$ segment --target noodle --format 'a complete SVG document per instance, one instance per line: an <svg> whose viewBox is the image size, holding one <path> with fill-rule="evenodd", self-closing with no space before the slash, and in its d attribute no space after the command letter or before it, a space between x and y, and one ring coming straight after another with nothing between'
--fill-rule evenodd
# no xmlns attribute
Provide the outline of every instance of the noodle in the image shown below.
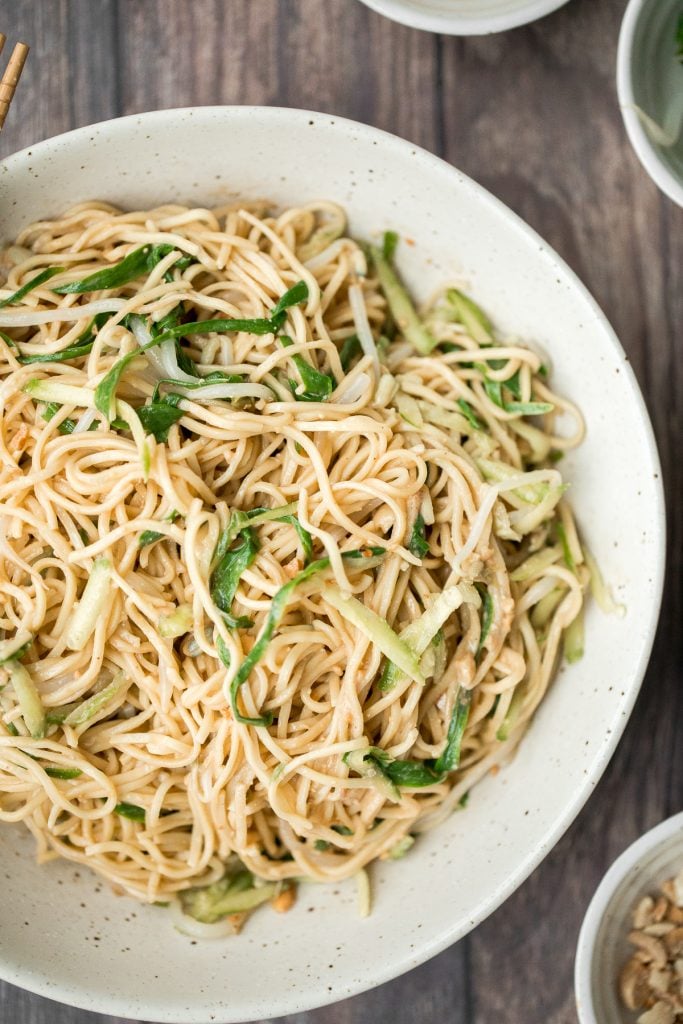
<svg viewBox="0 0 683 1024"><path fill-rule="evenodd" d="M391 242L369 254L347 235L344 211L327 202L273 213L265 204L210 210L168 206L136 213L88 202L53 220L32 224L0 257L0 735L0 821L23 822L35 836L41 861L57 856L86 864L123 891L150 903L195 889L217 900L205 922L226 916L219 884L231 865L230 913L243 914L279 891L271 885L305 877L326 882L358 875L374 858L403 855L415 835L453 809L476 780L514 750L547 690L563 648L576 632L589 575L555 458L582 439L583 425L577 409L551 392L540 357L515 339L497 339L479 307L451 288L419 317L391 268ZM31 279L54 267L61 269L31 289ZM570 436L562 427L568 415L577 424ZM29 284L19 301L4 301Z"/></svg>

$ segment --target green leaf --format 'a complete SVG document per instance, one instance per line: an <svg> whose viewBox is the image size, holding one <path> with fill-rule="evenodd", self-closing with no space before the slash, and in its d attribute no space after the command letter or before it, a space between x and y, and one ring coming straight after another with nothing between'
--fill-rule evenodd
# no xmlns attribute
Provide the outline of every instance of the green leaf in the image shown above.
<svg viewBox="0 0 683 1024"><path fill-rule="evenodd" d="M678 19L676 31L676 58L683 64L683 11L681 11Z"/></svg>
<svg viewBox="0 0 683 1024"><path fill-rule="evenodd" d="M110 418L118 384L123 373L131 361L150 349L159 346L167 340L198 333L215 333L244 332L258 335L275 334L281 325L280 321L264 319L217 319L177 325L155 336L148 342L120 358L100 382L95 391L95 405L105 415Z"/></svg>
<svg viewBox="0 0 683 1024"><path fill-rule="evenodd" d="M213 385L223 383L243 383L245 379L243 375L231 374L227 374L220 371L214 371L204 377L199 378L196 382L189 383L184 380L172 378L163 378L157 382L152 397L152 403L159 400L160 391L161 385L167 385L175 387L180 387L192 391L204 388ZM187 357L194 370L196 370L195 364Z"/></svg>
<svg viewBox="0 0 683 1024"><path fill-rule="evenodd" d="M138 416L146 432L153 434L158 442L167 442L170 427L184 415L183 410L177 406L183 397L173 392L148 405L142 406L137 410Z"/></svg>
<svg viewBox="0 0 683 1024"><path fill-rule="evenodd" d="M303 392L298 391L298 384L294 381L290 381L290 386L296 400L310 402L321 402L326 400L335 388L336 384L333 377L321 373L313 367L299 354L290 356L300 375L304 388ZM294 344L291 338L283 335L279 339L283 347L289 347Z"/></svg>
<svg viewBox="0 0 683 1024"><path fill-rule="evenodd" d="M390 264L393 260L399 240L399 234L393 231L386 231L383 236L382 251L383 258Z"/></svg>
<svg viewBox="0 0 683 1024"><path fill-rule="evenodd" d="M74 768L73 769L48 766L43 769L49 777L64 780L69 780L74 779L82 775L82 770Z"/></svg>
<svg viewBox="0 0 683 1024"><path fill-rule="evenodd" d="M443 774L435 772L430 761L393 760L382 748L370 747L363 751L352 751L343 755L342 760L361 775L365 774L365 766L369 766L371 770L368 774L372 777L372 770L384 778L393 790L394 797L397 797L396 787L419 788L432 785L443 781ZM389 787L388 795L393 793Z"/></svg>
<svg viewBox="0 0 683 1024"><path fill-rule="evenodd" d="M414 522L408 545L409 551L418 558L423 559L429 552L429 545L426 539L426 528L424 519L419 512Z"/></svg>
<svg viewBox="0 0 683 1024"><path fill-rule="evenodd" d="M255 531L247 527L240 533L237 545L222 553L212 572L210 580L210 591L212 600L223 614L230 628L247 628L252 624L251 620L243 618L235 619L230 613L239 582L244 571L253 564L260 546Z"/></svg>
<svg viewBox="0 0 683 1024"><path fill-rule="evenodd" d="M133 251L117 264L95 272L78 281L72 282L54 289L57 294L79 294L85 292L119 288L144 274L150 273L158 263L173 251L174 247L168 244L152 245L148 244Z"/></svg>
<svg viewBox="0 0 683 1024"><path fill-rule="evenodd" d="M271 311L271 317L273 321L277 321L284 322L284 315L286 310L307 300L309 296L309 292L308 285L303 281L299 281L282 295Z"/></svg>
<svg viewBox="0 0 683 1024"><path fill-rule="evenodd" d="M313 555L313 541L310 533L301 524L295 515L286 515L277 520L293 526L301 544L304 555L304 567L309 564Z"/></svg>
<svg viewBox="0 0 683 1024"><path fill-rule="evenodd" d="M114 813L133 821L144 823L146 818L146 814L145 809L137 805L125 802L115 804Z"/></svg>
<svg viewBox="0 0 683 1024"><path fill-rule="evenodd" d="M435 770L429 762L395 760L386 765L385 772L396 786L408 788L419 788L432 785L443 781L443 774Z"/></svg>
<svg viewBox="0 0 683 1024"><path fill-rule="evenodd" d="M573 572L575 571L575 563L573 558L571 552L564 526L560 521L556 525L556 531L562 548L564 561L567 567Z"/></svg>
<svg viewBox="0 0 683 1024"><path fill-rule="evenodd" d="M5 344L11 352L18 353L19 350L17 345L9 335L2 331L0 331L0 338Z"/></svg>
<svg viewBox="0 0 683 1024"><path fill-rule="evenodd" d="M345 338L339 351L339 356L342 368L345 373L348 371L354 359L361 354L362 348L358 338L355 334Z"/></svg>
<svg viewBox="0 0 683 1024"><path fill-rule="evenodd" d="M494 608L493 600L488 587L481 583L476 583L475 586L481 597L483 610L482 615L480 638L477 650L477 656L479 655L488 636L491 626L493 620Z"/></svg>
<svg viewBox="0 0 683 1024"><path fill-rule="evenodd" d="M363 763L371 762L376 771L395 787L418 788L429 786L442 782L450 772L459 766L461 745L469 714L471 699L471 691L460 689L457 696L447 735L446 745L443 752L438 759L421 761L409 760L394 760L383 750L372 746L365 752L355 751L344 754L342 760L348 765L358 760L359 754ZM353 767L362 771L362 766Z"/></svg>
<svg viewBox="0 0 683 1024"><path fill-rule="evenodd" d="M9 305L17 304L29 292L43 284L57 274L63 272L65 268L58 266L47 268L39 273L7 298L0 300L0 309L4 308Z"/></svg>
<svg viewBox="0 0 683 1024"><path fill-rule="evenodd" d="M138 546L141 548L153 543L157 540L164 538L166 535L157 531L151 530L146 530L141 533L138 542ZM171 523L175 522L180 517L180 513L173 508L166 517L164 521Z"/></svg>
<svg viewBox="0 0 683 1024"><path fill-rule="evenodd" d="M113 314L109 312L105 312L96 315L86 329L77 340L75 344L57 352L19 357L19 362L25 365L36 363L61 362L87 355L92 349L96 336L96 332Z"/></svg>
<svg viewBox="0 0 683 1024"><path fill-rule="evenodd" d="M472 427L477 430L485 430L485 425L479 418L470 404L465 399L461 398L457 400L457 404L464 416Z"/></svg>
<svg viewBox="0 0 683 1024"><path fill-rule="evenodd" d="M448 773L456 769L459 765L462 740L469 716L472 694L471 690L460 688L456 699L455 706L448 729L446 745L444 750L434 763L434 771Z"/></svg>

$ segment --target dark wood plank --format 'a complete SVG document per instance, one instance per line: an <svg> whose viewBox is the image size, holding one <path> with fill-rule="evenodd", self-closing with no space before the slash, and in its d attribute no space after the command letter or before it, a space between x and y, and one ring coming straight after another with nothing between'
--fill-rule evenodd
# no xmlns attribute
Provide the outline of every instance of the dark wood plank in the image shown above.
<svg viewBox="0 0 683 1024"><path fill-rule="evenodd" d="M474 998L473 1020L569 1024L576 1020L572 977L575 942L586 905L606 867L637 835L680 808L683 798L682 748L675 726L680 714L681 600L683 479L680 460L682 377L674 343L683 315L683 214L653 186L628 145L618 109L614 84L617 39L624 3L574 0L554 16L506 36L467 41L448 39L442 45L445 156L493 191L535 227L581 276L611 320L629 356L646 395L658 438L668 495L670 532L668 580L658 641L641 698L618 751L598 791L571 830L524 887L470 937Z"/></svg>
<svg viewBox="0 0 683 1024"><path fill-rule="evenodd" d="M313 108L375 124L436 151L482 182L539 230L583 278L613 322L644 388L659 440L669 501L670 567L660 631L646 685L621 746L598 791L573 827L524 887L469 938L400 980L330 1008L285 1018L286 1024L436 1024L446 1019L462 1024L576 1024L571 980L577 929L592 891L609 863L635 836L683 804L683 737L674 726L683 713L679 674L682 661L683 471L679 454L683 417L683 372L675 344L683 318L683 215L654 188L628 147L613 90L616 41L625 0L574 0L552 17L502 36L463 40L417 33L379 18L353 0L61 0L0 0L0 27L33 44L32 55L0 143L0 156L68 128L124 113L198 103L262 103ZM0 1020L28 1024L103 1024L111 1018L73 1011L0 984Z"/></svg>

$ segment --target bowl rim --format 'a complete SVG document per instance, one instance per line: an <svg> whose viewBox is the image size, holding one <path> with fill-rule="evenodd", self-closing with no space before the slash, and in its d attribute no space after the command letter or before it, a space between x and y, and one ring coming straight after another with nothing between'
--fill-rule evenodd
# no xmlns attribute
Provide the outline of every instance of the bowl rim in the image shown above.
<svg viewBox="0 0 683 1024"><path fill-rule="evenodd" d="M644 856L654 850L672 836L683 831L683 811L664 820L639 837L620 854L604 875L592 897L582 923L577 942L574 973L575 996L580 1024L601 1024L596 1017L593 1000L591 979L598 934L603 920L621 883Z"/></svg>
<svg viewBox="0 0 683 1024"><path fill-rule="evenodd" d="M568 2L568 0L523 0L518 10L505 13L470 17L466 18L456 12L420 11L404 4L404 0L360 0L374 11L392 20L416 29L451 35L481 35L498 33L530 23L552 13Z"/></svg>
<svg viewBox="0 0 683 1024"><path fill-rule="evenodd" d="M604 336L604 342L620 358L622 377L630 392L634 410L642 427L652 469L657 478L653 485L653 544L656 556L651 566L653 601L643 631L639 657L634 661L619 716L597 750L591 769L537 844L531 848L503 884L483 897L470 916L437 934L425 935L421 945L383 962L372 980L348 979L331 992L323 985L311 985L305 993L281 992L273 1009L277 1015L306 1011L364 992L402 975L444 951L488 917L529 877L574 821L606 769L631 714L646 671L656 631L663 592L666 549L666 518L660 459L649 413L629 360L605 314L577 275L541 236L501 200L445 160L408 141L383 130L337 115L296 108L264 106L211 105L148 111L91 124L48 138L17 152L3 161L5 182L9 175L24 174L32 157L57 145L63 150L73 142L88 140L94 128L102 132L120 132L150 124L157 128L170 126L179 117L205 118L232 117L288 120L297 129L315 121L389 148L408 149L417 160L440 175L448 175L455 187L468 189L477 202L489 207L557 272L588 305L594 323ZM7 962L0 952L0 978L34 993L78 1007L125 1017L130 1016L131 1002L117 993L105 1006L96 1006L88 997L85 987L77 991ZM159 1007L150 1013L154 1019L172 1024L199 1024L206 1019L200 1005L191 1014L180 1017ZM260 1019L261 1014L241 1019Z"/></svg>
<svg viewBox="0 0 683 1024"><path fill-rule="evenodd" d="M619 106L629 140L642 166L660 190L679 206L683 208L683 181L679 180L663 159L656 146L651 140L635 110L636 103L633 85L634 43L636 31L641 14L650 0L629 0L621 25L618 43L616 81Z"/></svg>

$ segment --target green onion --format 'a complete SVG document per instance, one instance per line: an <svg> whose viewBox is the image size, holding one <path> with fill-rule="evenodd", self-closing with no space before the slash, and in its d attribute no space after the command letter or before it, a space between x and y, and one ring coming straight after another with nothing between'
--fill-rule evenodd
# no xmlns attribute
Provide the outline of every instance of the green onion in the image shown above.
<svg viewBox="0 0 683 1024"><path fill-rule="evenodd" d="M20 357L19 362L25 365L36 363L59 362L77 358L86 355L92 350L96 336L96 332L114 315L110 312L104 312L96 315L86 329L79 337L74 345L60 351L46 354L38 354Z"/></svg>
<svg viewBox="0 0 683 1024"><path fill-rule="evenodd" d="M0 330L0 338L9 349L12 352L17 353L19 350L17 344L4 332Z"/></svg>
<svg viewBox="0 0 683 1024"><path fill-rule="evenodd" d="M67 768L48 766L43 769L49 777L62 780L72 780L82 775L82 771L80 769L72 768L73 769Z"/></svg>
<svg viewBox="0 0 683 1024"><path fill-rule="evenodd" d="M313 367L300 354L294 354L291 358L297 369L304 387L303 392L299 391L297 382L290 380L290 386L296 400L310 402L324 402L336 387L336 382L332 376L321 373ZM283 347L291 347L294 343L291 338L283 335L279 339Z"/></svg>
<svg viewBox="0 0 683 1024"><path fill-rule="evenodd" d="M42 418L48 422L58 413L61 408L61 404L56 402L48 402L42 413ZM66 435L73 433L77 425L76 421L70 418L66 418L58 425L58 433Z"/></svg>
<svg viewBox="0 0 683 1024"><path fill-rule="evenodd" d="M64 271L64 267L51 267L42 271L7 298L0 300L0 309L4 308L9 305L17 304L29 292L43 284L57 274Z"/></svg>
<svg viewBox="0 0 683 1024"><path fill-rule="evenodd" d="M339 354L342 369L344 373L348 372L352 362L363 350L357 335L354 334L344 339Z"/></svg>
<svg viewBox="0 0 683 1024"><path fill-rule="evenodd" d="M305 300L308 296L308 287L302 280L287 291L273 308L269 319L217 319L177 325L156 335L148 342L119 359L101 381L95 390L95 406L110 419L118 383L123 373L131 361L144 352L169 340L197 333L209 333L244 332L258 335L277 334L286 317L286 311L289 307Z"/></svg>
<svg viewBox="0 0 683 1024"><path fill-rule="evenodd" d="M459 766L462 740L469 716L472 694L471 690L466 690L461 687L457 696L455 706L448 729L446 745L443 751L434 764L434 771L448 773L454 770Z"/></svg>
<svg viewBox="0 0 683 1024"><path fill-rule="evenodd" d="M157 540L164 538L166 535L160 532L152 530L146 530L141 533L138 542L138 546L141 548L153 543ZM165 518L164 521L171 523L175 522L180 517L180 513L176 510L172 509Z"/></svg>
<svg viewBox="0 0 683 1024"><path fill-rule="evenodd" d="M279 321L281 325L284 321L284 315L287 309L300 304L307 300L309 296L309 290L307 284L303 281L299 281L283 294L271 311L271 317L273 321Z"/></svg>
<svg viewBox="0 0 683 1024"><path fill-rule="evenodd" d="M109 601L111 589L112 564L107 558L96 558L80 600L71 616L66 633L65 642L68 649L75 651L82 651L95 629L98 621Z"/></svg>
<svg viewBox="0 0 683 1024"><path fill-rule="evenodd" d="M173 393L164 395L161 399L137 408L137 413L144 429L148 433L153 434L156 440L161 443L167 441L170 428L175 423L185 414L178 406L183 396Z"/></svg>
<svg viewBox="0 0 683 1024"><path fill-rule="evenodd" d="M223 614L230 628L247 628L252 624L250 619L246 618L235 619L231 613L232 604L243 572L253 564L260 546L256 535L250 527L241 532L239 542L236 547L223 552L220 540L217 547L218 561L213 570L210 581L210 591L212 600Z"/></svg>

